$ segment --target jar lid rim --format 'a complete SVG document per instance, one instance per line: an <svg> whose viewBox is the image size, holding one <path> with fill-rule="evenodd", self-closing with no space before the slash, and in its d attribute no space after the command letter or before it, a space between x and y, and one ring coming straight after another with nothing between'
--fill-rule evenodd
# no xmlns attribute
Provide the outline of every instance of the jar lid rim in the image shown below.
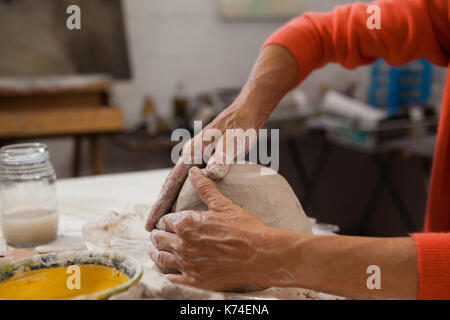
<svg viewBox="0 0 450 320"><path fill-rule="evenodd" d="M48 148L45 144L39 143L23 143L19 144L8 145L0 148L0 159L3 164L8 165L17 165L30 164L37 163L49 160L49 155Z"/></svg>

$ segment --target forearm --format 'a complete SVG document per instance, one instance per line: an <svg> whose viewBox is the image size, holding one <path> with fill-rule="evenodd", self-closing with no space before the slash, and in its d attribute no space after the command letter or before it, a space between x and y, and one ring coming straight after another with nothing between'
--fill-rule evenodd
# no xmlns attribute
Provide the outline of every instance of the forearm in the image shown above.
<svg viewBox="0 0 450 320"><path fill-rule="evenodd" d="M287 92L294 88L297 82L298 74L296 62L290 52L282 47L277 45L271 45L266 47L261 51L251 72L249 77L240 94L233 105L238 107L242 107L248 112L250 116L257 116L257 126L260 127L265 123L270 114Z"/></svg>
<svg viewBox="0 0 450 320"><path fill-rule="evenodd" d="M339 236L328 236L300 235L289 232L283 232L279 238L284 243L280 246L281 250L279 260L281 264L279 270L283 270L275 278L276 283L269 284L276 286L301 287L357 299L417 299L418 276L415 241L411 238L378 238ZM367 272L367 268L372 265L380 267L381 289L368 289L367 280L372 274Z"/></svg>

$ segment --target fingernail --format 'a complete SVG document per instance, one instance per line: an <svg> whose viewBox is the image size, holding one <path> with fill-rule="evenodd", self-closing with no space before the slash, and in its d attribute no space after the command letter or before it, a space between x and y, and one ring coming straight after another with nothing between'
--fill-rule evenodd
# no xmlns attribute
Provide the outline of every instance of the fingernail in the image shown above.
<svg viewBox="0 0 450 320"><path fill-rule="evenodd" d="M189 173L191 177L192 175L193 177L202 175L202 174L201 170L197 167L196 168L195 166L191 168Z"/></svg>

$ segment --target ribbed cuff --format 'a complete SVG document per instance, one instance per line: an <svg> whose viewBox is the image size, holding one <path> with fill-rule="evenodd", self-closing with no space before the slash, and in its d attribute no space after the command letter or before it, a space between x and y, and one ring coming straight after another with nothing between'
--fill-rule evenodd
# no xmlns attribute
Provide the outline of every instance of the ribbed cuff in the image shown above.
<svg viewBox="0 0 450 320"><path fill-rule="evenodd" d="M418 299L423 300L450 300L450 233L417 233L411 235L415 240L417 248L417 256L419 279Z"/></svg>

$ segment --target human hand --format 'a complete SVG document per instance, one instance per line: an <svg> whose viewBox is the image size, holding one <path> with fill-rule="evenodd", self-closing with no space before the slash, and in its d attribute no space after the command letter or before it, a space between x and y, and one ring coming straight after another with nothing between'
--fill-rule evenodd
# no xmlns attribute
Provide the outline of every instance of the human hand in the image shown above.
<svg viewBox="0 0 450 320"><path fill-rule="evenodd" d="M196 136L185 144L180 158L175 166L166 178L159 195L150 212L146 224L146 231L153 231L157 222L161 217L169 212L181 189L188 175L189 170L194 166L202 166L204 153L209 148L213 148L214 151L206 166L206 175L212 179L216 180L221 179L227 175L232 161L246 154L256 141L255 140L249 141L244 137L244 146L238 146L236 153L234 146L227 148L227 140L226 129L242 129L242 132L251 129L258 129L263 124L257 118L250 108L245 109L238 99L234 104L225 110ZM217 141L207 136L212 128L221 134Z"/></svg>
<svg viewBox="0 0 450 320"><path fill-rule="evenodd" d="M159 266L166 269L177 269L181 274L174 274L164 275L172 282L219 291L225 291L247 286L265 286L273 274L279 271L278 267L280 250L283 246L278 230L266 226L253 214L237 206L219 192L212 181L202 174L198 168L192 168L190 172L190 179L196 191L208 207L208 212L188 211L169 214L161 218L156 225L157 229L153 230L150 237L153 244L149 249L149 256Z"/></svg>
<svg viewBox="0 0 450 320"><path fill-rule="evenodd" d="M157 221L164 215L169 212L187 176L190 169L194 166L193 162L197 165L202 165L202 159L193 159L196 149L201 148L202 152L196 152L201 155L208 145L212 145L215 149L205 168L207 176L215 180L225 177L229 170L230 162L247 153L256 141L250 141L238 146L237 152L232 148L227 148L227 141L225 133L226 129L241 129L245 131L249 129L260 129L264 124L273 110L285 94L294 87L298 79L298 70L296 62L289 51L279 45L271 45L262 50L247 81L238 97L231 106L226 109L220 114L199 134L187 143L183 149L182 156L167 178L157 199L149 214L146 226L147 231L153 230ZM217 129L223 135L216 141L204 141L203 137L209 129Z"/></svg>

